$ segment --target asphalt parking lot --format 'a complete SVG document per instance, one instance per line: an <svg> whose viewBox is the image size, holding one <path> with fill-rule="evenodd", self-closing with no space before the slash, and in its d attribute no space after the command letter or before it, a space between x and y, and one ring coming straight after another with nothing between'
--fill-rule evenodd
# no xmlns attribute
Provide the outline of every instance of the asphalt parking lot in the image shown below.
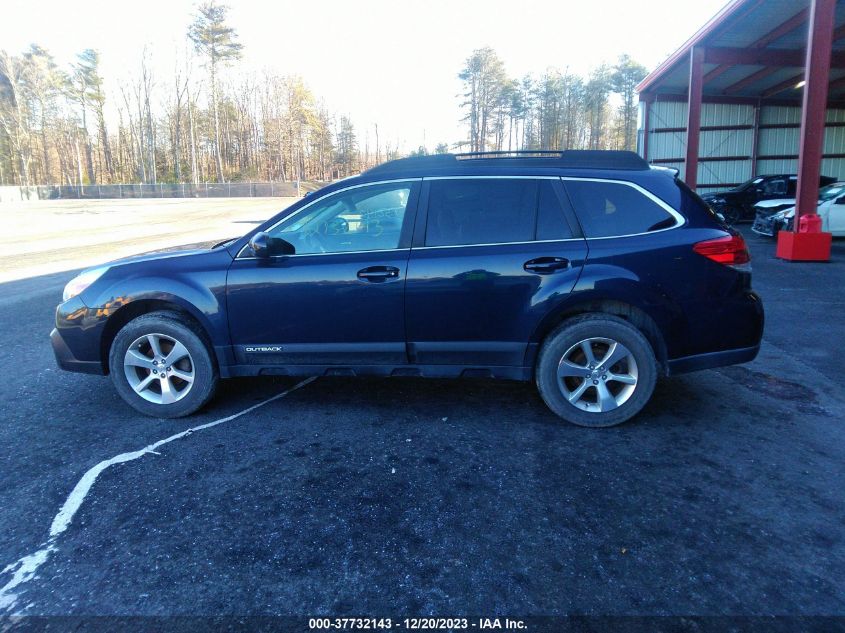
<svg viewBox="0 0 845 633"><path fill-rule="evenodd" d="M607 615L845 615L845 374L840 370L845 338L845 241L835 242L833 260L826 264L791 264L774 259L774 243L746 232L754 256L755 283L768 311L764 348L753 364L664 379L643 414L617 429L589 430L566 425L548 411L530 384L461 380L319 378L243 415L174 440L137 459L113 465L101 473L70 522L28 578L23 569L49 540L50 525L80 479L94 465L193 427L224 419L297 385L290 379L231 380L204 412L187 420L161 421L141 417L121 402L106 378L63 373L56 368L47 337L68 271L0 284L0 457L0 585L6 613L38 614L249 615L261 614L406 616L602 614Z"/></svg>

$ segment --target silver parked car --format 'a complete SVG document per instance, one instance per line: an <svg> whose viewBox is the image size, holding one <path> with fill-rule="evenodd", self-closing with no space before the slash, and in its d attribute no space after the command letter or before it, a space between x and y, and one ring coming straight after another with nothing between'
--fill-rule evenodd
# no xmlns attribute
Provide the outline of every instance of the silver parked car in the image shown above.
<svg viewBox="0 0 845 633"><path fill-rule="evenodd" d="M782 199L762 201L754 205L755 213L755 218L752 228L754 232L764 236L775 237L780 230L792 230L793 226L795 210L795 200ZM845 237L845 182L836 182L819 190L819 200L816 213L822 218L822 230L831 233L835 236Z"/></svg>

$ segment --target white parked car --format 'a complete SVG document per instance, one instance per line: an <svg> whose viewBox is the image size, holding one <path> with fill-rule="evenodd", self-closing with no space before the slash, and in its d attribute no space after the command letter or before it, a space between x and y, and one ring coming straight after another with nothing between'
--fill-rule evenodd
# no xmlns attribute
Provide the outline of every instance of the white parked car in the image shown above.
<svg viewBox="0 0 845 633"><path fill-rule="evenodd" d="M774 238L780 230L792 230L795 212L795 201L786 199L760 201L754 207L756 215L751 229L756 233ZM845 182L837 182L820 189L818 206L816 213L822 218L822 231L829 232L834 236L845 237Z"/></svg>

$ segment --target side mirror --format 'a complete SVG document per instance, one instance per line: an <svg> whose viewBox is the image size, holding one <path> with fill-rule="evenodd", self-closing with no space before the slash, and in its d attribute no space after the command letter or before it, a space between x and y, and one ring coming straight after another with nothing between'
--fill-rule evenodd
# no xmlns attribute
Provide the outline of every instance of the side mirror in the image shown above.
<svg viewBox="0 0 845 633"><path fill-rule="evenodd" d="M267 232L258 232L250 239L249 244L256 257L261 258L268 258L273 256L288 255L295 254L295 247L284 239L271 237Z"/></svg>

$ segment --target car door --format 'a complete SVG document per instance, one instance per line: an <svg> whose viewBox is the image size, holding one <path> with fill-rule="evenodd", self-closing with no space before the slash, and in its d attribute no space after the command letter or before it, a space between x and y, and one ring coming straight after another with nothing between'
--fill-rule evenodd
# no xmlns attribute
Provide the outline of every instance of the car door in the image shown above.
<svg viewBox="0 0 845 633"><path fill-rule="evenodd" d="M559 178L508 177L446 177L425 179L409 263L406 287L406 324L410 362L422 365L523 366L529 339L543 316L561 295L570 293L583 266L587 251L573 218L564 211L563 190Z"/></svg>
<svg viewBox="0 0 845 633"><path fill-rule="evenodd" d="M827 216L828 223L827 231L838 237L845 237L845 195L840 197L828 203Z"/></svg>
<svg viewBox="0 0 845 633"><path fill-rule="evenodd" d="M420 185L419 178L351 186L315 200L266 231L273 237L281 238L295 246L294 255L257 259L247 246L232 263L227 280L227 299L230 333L238 364L286 365L401 364L407 361L405 349L404 288L411 235Z"/></svg>

